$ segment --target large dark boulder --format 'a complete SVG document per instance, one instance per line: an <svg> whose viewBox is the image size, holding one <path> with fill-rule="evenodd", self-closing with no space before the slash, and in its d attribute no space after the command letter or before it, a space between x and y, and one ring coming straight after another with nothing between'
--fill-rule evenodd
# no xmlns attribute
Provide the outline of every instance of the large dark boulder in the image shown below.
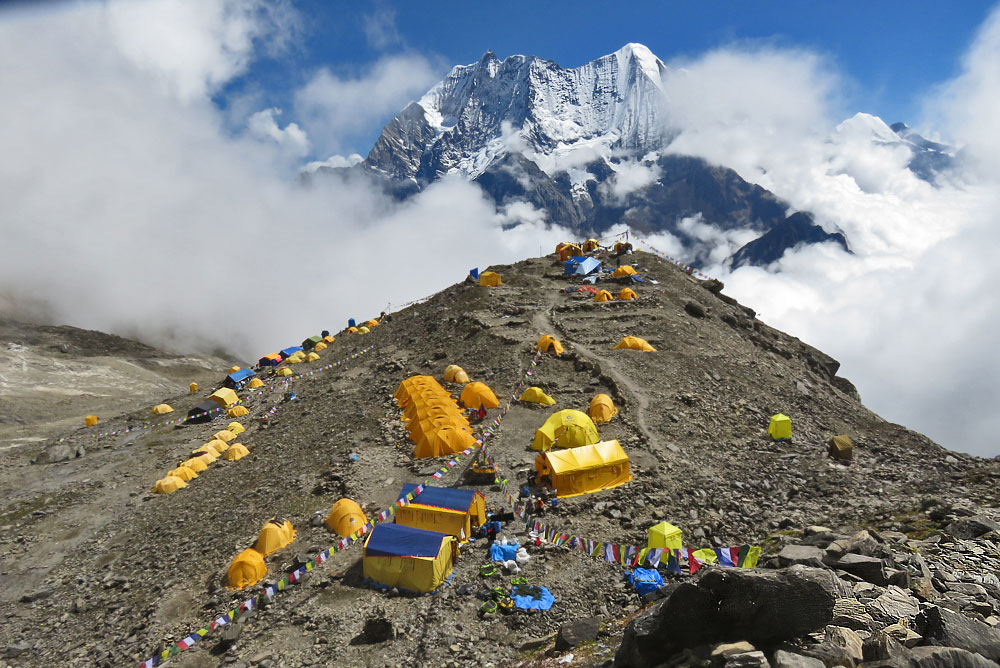
<svg viewBox="0 0 1000 668"><path fill-rule="evenodd" d="M959 648L977 653L993 661L1000 661L1000 631L984 623L948 609L932 606L920 613L916 619L917 632L924 636L925 644Z"/></svg>
<svg viewBox="0 0 1000 668"><path fill-rule="evenodd" d="M945 530L951 535L959 539L968 540L976 538L991 531L1000 531L1000 523L997 522L983 515L976 515L974 516L961 518L949 524Z"/></svg>
<svg viewBox="0 0 1000 668"><path fill-rule="evenodd" d="M635 667L656 665L682 649L720 642L745 640L760 646L798 637L825 627L831 621L838 588L835 576L829 571L801 566L794 566L786 570L776 571L734 569L710 569L695 581L681 584L664 601L632 621L626 628L622 643L615 657L615 667Z"/></svg>
<svg viewBox="0 0 1000 668"><path fill-rule="evenodd" d="M863 664L865 668L996 668L997 664L976 653L954 647L936 647L926 646L906 650L898 655L886 660L876 661L867 661Z"/></svg>
<svg viewBox="0 0 1000 668"><path fill-rule="evenodd" d="M557 650L564 651L575 647L582 643L596 640L600 629L601 617L593 616L572 621L562 625L557 635L555 646Z"/></svg>

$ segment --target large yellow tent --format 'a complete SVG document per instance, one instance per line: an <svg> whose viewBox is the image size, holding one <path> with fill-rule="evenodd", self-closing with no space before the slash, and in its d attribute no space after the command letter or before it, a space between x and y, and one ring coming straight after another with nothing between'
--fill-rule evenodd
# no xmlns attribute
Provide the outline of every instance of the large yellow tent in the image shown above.
<svg viewBox="0 0 1000 668"><path fill-rule="evenodd" d="M492 409L499 407L499 400L491 389L486 384L479 382L472 382L465 385L461 394L460 401L467 408L477 410L481 408Z"/></svg>
<svg viewBox="0 0 1000 668"><path fill-rule="evenodd" d="M673 550L682 550L682 530L675 526L665 521L663 521L653 526L648 529L648 548L663 548Z"/></svg>
<svg viewBox="0 0 1000 668"><path fill-rule="evenodd" d="M602 302L613 301L614 297L609 291L605 290L600 290L595 295L593 301Z"/></svg>
<svg viewBox="0 0 1000 668"><path fill-rule="evenodd" d="M255 584L265 577L267 569L263 556L257 551L252 548L248 548L236 556L229 566L227 573L229 588L239 590Z"/></svg>
<svg viewBox="0 0 1000 668"><path fill-rule="evenodd" d="M566 450L544 452L536 457L536 471L539 482L544 477L548 477L558 497L570 497L594 492L615 487L632 480L627 456L616 439Z"/></svg>
<svg viewBox="0 0 1000 668"><path fill-rule="evenodd" d="M779 413L771 417L768 429L768 434L775 440L783 440L792 438L792 427L791 420L788 416Z"/></svg>
<svg viewBox="0 0 1000 668"><path fill-rule="evenodd" d="M595 424L604 424L610 421L618 412L611 397L606 394L597 394L591 401L589 406L588 413Z"/></svg>
<svg viewBox="0 0 1000 668"><path fill-rule="evenodd" d="M555 399L545 393L540 387L533 386L526 389L519 398L520 401L535 403L548 406L556 403Z"/></svg>
<svg viewBox="0 0 1000 668"><path fill-rule="evenodd" d="M463 368L457 365L452 364L447 366L444 372L444 381L464 384L469 382L469 377Z"/></svg>
<svg viewBox="0 0 1000 668"><path fill-rule="evenodd" d="M234 421L228 424L226 430L236 435L243 433L245 429L241 423Z"/></svg>
<svg viewBox="0 0 1000 668"><path fill-rule="evenodd" d="M229 408L227 412L227 417L241 417L249 414L249 410L245 406L241 405L237 405Z"/></svg>
<svg viewBox="0 0 1000 668"><path fill-rule="evenodd" d="M623 300L633 300L639 298L636 292L630 288L627 287L620 290L618 297L618 299Z"/></svg>
<svg viewBox="0 0 1000 668"><path fill-rule="evenodd" d="M410 438L415 444L420 443L426 436L447 426L461 430L463 429L470 432L468 423L459 419L459 416L445 415L436 415L419 420L413 420L407 423L406 428Z"/></svg>
<svg viewBox="0 0 1000 668"><path fill-rule="evenodd" d="M414 458L437 457L462 452L475 444L476 439L469 429L451 425L446 425L426 433L417 440L413 453Z"/></svg>
<svg viewBox="0 0 1000 668"><path fill-rule="evenodd" d="M369 533L364 543L363 576L379 584L419 593L427 593L440 587L449 577L454 567L454 561L458 555L458 542L454 537L443 533L412 528L395 524L380 523Z"/></svg>
<svg viewBox="0 0 1000 668"><path fill-rule="evenodd" d="M502 281L500 276L498 273L490 271L486 271L480 274L479 283L480 286L485 286L494 287L502 285Z"/></svg>
<svg viewBox="0 0 1000 668"><path fill-rule="evenodd" d="M165 403L161 403L151 408L151 413L159 415L170 413L174 410L172 407Z"/></svg>
<svg viewBox="0 0 1000 668"><path fill-rule="evenodd" d="M254 548L259 552L265 556L269 555L283 548L292 542L295 538L296 534L293 527L289 521L282 518L273 517L269 520L258 534L258 538Z"/></svg>
<svg viewBox="0 0 1000 668"><path fill-rule="evenodd" d="M199 477L197 473L189 467L181 465L169 471L167 476L174 476L180 478L186 482L194 478Z"/></svg>
<svg viewBox="0 0 1000 668"><path fill-rule="evenodd" d="M235 434L227 429L225 430L221 430L217 432L213 435L213 439L221 440L227 443L236 439L236 434Z"/></svg>
<svg viewBox="0 0 1000 668"><path fill-rule="evenodd" d="M248 449L243 444L237 443L233 443L223 455L223 458L229 461L236 461L250 454Z"/></svg>
<svg viewBox="0 0 1000 668"><path fill-rule="evenodd" d="M542 335L539 339L536 345L536 349L542 352L547 352L551 349L556 355L560 355L565 351L561 343L551 335Z"/></svg>
<svg viewBox="0 0 1000 668"><path fill-rule="evenodd" d="M550 416L536 432L531 448L535 450L547 450L554 444L563 448L574 448L590 444L598 443L600 439L597 429L590 417L580 411L572 409L563 409Z"/></svg>
<svg viewBox="0 0 1000 668"><path fill-rule="evenodd" d="M627 265L623 265L617 268L616 268L611 277L626 277L634 275L637 273L633 266Z"/></svg>
<svg viewBox="0 0 1000 668"><path fill-rule="evenodd" d="M645 340L639 337L629 336L625 336L618 344L613 347L613 349L629 349L643 351L653 351L657 350Z"/></svg>
<svg viewBox="0 0 1000 668"><path fill-rule="evenodd" d="M156 493L169 494L187 486L185 480L178 476L169 475L155 482L153 490Z"/></svg>
<svg viewBox="0 0 1000 668"><path fill-rule="evenodd" d="M211 394L208 398L214 401L224 408L227 408L239 402L239 398L233 390L229 388L220 388Z"/></svg>
<svg viewBox="0 0 1000 668"><path fill-rule="evenodd" d="M333 505L328 515L324 520L327 527L332 531L345 538L350 536L366 525L368 521L361 507L351 499L342 498Z"/></svg>
<svg viewBox="0 0 1000 668"><path fill-rule="evenodd" d="M410 502L398 508L395 518L396 524L422 529L446 533L456 537L462 543L467 542L475 529L486 522L484 494L474 490L425 486L422 492ZM413 484L405 484L398 498L402 498L414 491L417 485Z"/></svg>

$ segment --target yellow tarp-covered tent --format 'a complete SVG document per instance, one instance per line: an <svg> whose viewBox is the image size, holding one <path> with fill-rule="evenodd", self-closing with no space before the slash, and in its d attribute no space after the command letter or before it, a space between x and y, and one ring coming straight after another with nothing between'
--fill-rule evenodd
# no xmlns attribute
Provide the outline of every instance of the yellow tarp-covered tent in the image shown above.
<svg viewBox="0 0 1000 668"><path fill-rule="evenodd" d="M239 398L233 390L229 388L220 388L211 394L208 399L212 400L219 404L222 408L227 408L239 402Z"/></svg>
<svg viewBox="0 0 1000 668"><path fill-rule="evenodd" d="M614 297L609 291L605 290L600 290L595 295L593 300L597 302L602 302L613 301Z"/></svg>
<svg viewBox="0 0 1000 668"><path fill-rule="evenodd" d="M85 426L87 427L94 426L98 424L98 417L95 415L85 415Z"/></svg>
<svg viewBox="0 0 1000 668"><path fill-rule="evenodd" d="M561 343L551 335L542 335L539 339L536 345L536 349L542 352L546 352L551 349L556 355L560 355L565 351Z"/></svg>
<svg viewBox="0 0 1000 668"><path fill-rule="evenodd" d="M556 403L555 399L545 393L540 387L533 386L526 389L519 398L520 401L535 403L548 406Z"/></svg>
<svg viewBox="0 0 1000 668"><path fill-rule="evenodd" d="M502 281L500 276L498 273L490 271L485 271L480 274L479 283L480 286L485 286L494 287L502 285Z"/></svg>
<svg viewBox="0 0 1000 668"><path fill-rule="evenodd" d="M492 409L499 407L499 400L489 386L480 382L472 382L465 385L461 394L460 399L461 403L467 408L477 410L481 408Z"/></svg>
<svg viewBox="0 0 1000 668"><path fill-rule="evenodd" d="M263 556L257 551L252 548L248 548L236 556L229 566L227 573L229 588L239 590L255 584L265 577L267 569Z"/></svg>
<svg viewBox="0 0 1000 668"><path fill-rule="evenodd" d="M771 417L768 429L768 434L775 440L792 439L792 425L791 420L788 416L779 413Z"/></svg>
<svg viewBox="0 0 1000 668"><path fill-rule="evenodd" d="M395 517L396 524L421 529L449 534L459 539L460 543L467 542L475 529L486 523L484 494L474 490L425 486L423 491L407 504L399 507ZM414 491L417 485L413 484L405 484L397 498L402 498Z"/></svg>
<svg viewBox="0 0 1000 668"><path fill-rule="evenodd" d="M547 450L554 444L563 448L574 448L586 445L598 443L600 439L597 429L590 417L581 411L570 409L565 409L552 414L536 432L531 448L535 450Z"/></svg>
<svg viewBox="0 0 1000 668"><path fill-rule="evenodd" d="M682 550L682 530L665 521L648 528L648 548L660 548Z"/></svg>
<svg viewBox="0 0 1000 668"><path fill-rule="evenodd" d="M623 300L633 300L639 298L636 292L630 288L627 287L620 290L618 297L618 299Z"/></svg>
<svg viewBox="0 0 1000 668"><path fill-rule="evenodd" d="M292 542L295 538L296 534L293 527L289 521L282 518L275 517L270 519L260 531L254 549L266 556L271 554L283 548Z"/></svg>
<svg viewBox="0 0 1000 668"><path fill-rule="evenodd" d="M237 443L233 443L223 455L223 458L229 461L236 461L250 454L248 449L243 444Z"/></svg>
<svg viewBox="0 0 1000 668"><path fill-rule="evenodd" d="M384 586L398 588L419 593L426 593L441 587L451 574L458 551L458 543L454 537L440 532L426 531L389 523L380 523L369 533L364 543L363 572L364 577Z"/></svg>
<svg viewBox="0 0 1000 668"><path fill-rule="evenodd" d="M213 439L221 440L227 443L233 441L237 435L227 429L225 430L221 430L213 435Z"/></svg>
<svg viewBox="0 0 1000 668"><path fill-rule="evenodd" d="M617 268L616 268L611 277L626 277L634 275L637 273L633 266L627 265L623 265Z"/></svg>
<svg viewBox="0 0 1000 668"><path fill-rule="evenodd" d="M461 452L475 444L476 440L471 431L467 428L451 425L444 425L435 430L424 433L416 442L413 454L414 458L438 457Z"/></svg>
<svg viewBox="0 0 1000 668"><path fill-rule="evenodd" d="M237 406L230 407L227 412L227 417L241 417L249 414L249 410L245 406L241 405L235 405Z"/></svg>
<svg viewBox="0 0 1000 668"><path fill-rule="evenodd" d="M333 505L328 515L324 520L327 527L341 537L346 538L350 536L366 525L368 521L361 507L351 499L342 498Z"/></svg>
<svg viewBox="0 0 1000 668"><path fill-rule="evenodd" d="M566 450L544 452L536 457L536 465L537 479L548 476L559 498L581 495L615 487L632 480L628 457L616 439Z"/></svg>
<svg viewBox="0 0 1000 668"><path fill-rule="evenodd" d="M588 413L595 424L604 424L610 421L618 412L611 397L606 394L597 394L591 401L589 406Z"/></svg>
<svg viewBox="0 0 1000 668"><path fill-rule="evenodd" d="M235 421L230 423L227 426L226 430L236 435L243 433L245 429L241 423Z"/></svg>
<svg viewBox="0 0 1000 668"><path fill-rule="evenodd" d="M169 475L156 481L152 492L156 493L169 494L187 486L187 482L179 476Z"/></svg>
<svg viewBox="0 0 1000 668"><path fill-rule="evenodd" d="M448 382L459 383L463 384L469 382L469 377L463 368L457 365L452 364L447 366L444 372L444 380Z"/></svg>
<svg viewBox="0 0 1000 668"><path fill-rule="evenodd" d="M643 351L655 351L657 350L645 340L639 337L629 336L625 336L618 344L613 347L613 349L627 349Z"/></svg>
<svg viewBox="0 0 1000 668"><path fill-rule="evenodd" d="M176 468L169 471L167 476L174 476L180 478L186 482L194 478L198 477L198 474L192 469L186 466L181 465Z"/></svg>
<svg viewBox="0 0 1000 668"><path fill-rule="evenodd" d="M159 415L170 413L174 410L172 407L165 403L161 403L151 408L151 413Z"/></svg>

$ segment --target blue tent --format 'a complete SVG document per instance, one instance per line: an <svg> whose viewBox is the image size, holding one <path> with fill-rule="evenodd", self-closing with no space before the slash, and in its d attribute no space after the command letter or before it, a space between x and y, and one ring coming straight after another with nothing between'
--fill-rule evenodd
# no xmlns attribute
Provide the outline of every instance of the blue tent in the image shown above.
<svg viewBox="0 0 1000 668"><path fill-rule="evenodd" d="M477 490L471 490L425 486L421 494L415 497L411 503L463 512L467 512L478 494ZM397 498L403 498L417 487L417 484L406 483Z"/></svg>
<svg viewBox="0 0 1000 668"><path fill-rule="evenodd" d="M637 568L633 573L627 572L625 576L629 583L633 585L639 595L642 596L655 591L664 586L664 582L659 572L654 569L649 569Z"/></svg>
<svg viewBox="0 0 1000 668"><path fill-rule="evenodd" d="M476 268L472 268L469 273L471 277L478 280L479 276L479 271L477 266Z"/></svg>
<svg viewBox="0 0 1000 668"><path fill-rule="evenodd" d="M358 327L354 318L350 318L348 321L348 327Z"/></svg>
<svg viewBox="0 0 1000 668"><path fill-rule="evenodd" d="M232 389L239 389L255 375L254 371L250 369L241 369L227 375L225 380L223 381L223 385Z"/></svg>
<svg viewBox="0 0 1000 668"><path fill-rule="evenodd" d="M564 263L564 275L585 275L601 270L601 264L597 259L590 257L585 257L581 256L571 258Z"/></svg>
<svg viewBox="0 0 1000 668"><path fill-rule="evenodd" d="M280 354L284 360L293 354L300 351L303 351L303 348L299 345L280 350Z"/></svg>
<svg viewBox="0 0 1000 668"><path fill-rule="evenodd" d="M522 585L516 585L512 590L511 596L516 607L520 609L529 609L546 610L550 609L555 600L553 596L546 587L542 586Z"/></svg>
<svg viewBox="0 0 1000 668"><path fill-rule="evenodd" d="M365 555L376 557L437 557L441 549L441 544L444 539L450 537L446 534L389 523L380 523L373 528L365 547Z"/></svg>

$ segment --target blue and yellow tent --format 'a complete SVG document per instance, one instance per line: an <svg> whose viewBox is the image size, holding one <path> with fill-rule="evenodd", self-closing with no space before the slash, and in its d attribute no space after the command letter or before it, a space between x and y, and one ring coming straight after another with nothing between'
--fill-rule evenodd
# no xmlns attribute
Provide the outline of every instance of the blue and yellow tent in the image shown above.
<svg viewBox="0 0 1000 668"><path fill-rule="evenodd" d="M255 372L250 369L240 369L227 375L223 382L223 386L233 389L239 389L251 379L255 376Z"/></svg>
<svg viewBox="0 0 1000 668"><path fill-rule="evenodd" d="M451 575L458 552L458 542L453 536L443 533L425 530L394 524L380 523L373 528L364 542L363 571L364 577L380 585L422 593L430 592L441 586Z"/></svg>
<svg viewBox="0 0 1000 668"><path fill-rule="evenodd" d="M398 508L395 519L397 524L415 528L446 533L456 537L463 543L468 541L473 529L485 524L485 496L476 490L455 489L425 486L423 492L414 498L412 502ZM418 486L414 484L405 484L398 498L403 498Z"/></svg>

